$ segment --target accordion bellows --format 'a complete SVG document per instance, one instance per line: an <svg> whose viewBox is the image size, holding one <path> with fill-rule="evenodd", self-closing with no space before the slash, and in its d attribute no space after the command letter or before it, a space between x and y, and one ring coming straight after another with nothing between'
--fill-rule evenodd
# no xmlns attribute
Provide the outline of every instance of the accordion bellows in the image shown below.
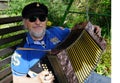
<svg viewBox="0 0 120 83"><path fill-rule="evenodd" d="M102 54L106 47L106 43L104 39L101 37L100 37L94 33L93 26L90 22L80 23L80 29L78 30L72 30L68 37L67 36L66 40L61 43L54 49L53 50L53 54L55 51L59 51L59 53L55 54L58 56L53 55L49 56L47 56L53 68L55 75L60 83L83 83L84 81L96 67L98 62L99 61Z"/></svg>

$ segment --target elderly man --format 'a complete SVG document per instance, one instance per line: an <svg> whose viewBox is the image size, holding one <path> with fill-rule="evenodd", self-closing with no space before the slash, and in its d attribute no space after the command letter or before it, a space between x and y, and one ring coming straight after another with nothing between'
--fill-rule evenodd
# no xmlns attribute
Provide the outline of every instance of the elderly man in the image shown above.
<svg viewBox="0 0 120 83"><path fill-rule="evenodd" d="M67 37L70 32L70 29L66 28L56 27L56 26L49 29L46 29L47 26L46 25L48 20L47 15L48 17L48 8L43 4L36 2L29 4L24 7L22 11L23 22L26 29L28 29L28 33L27 31L26 36L24 39L24 42L22 42L22 47L27 48L31 48L43 50L47 50L55 48L56 45L61 42ZM46 53L43 51L25 50L18 50L16 49L12 56L11 67L13 75L13 82L16 83L53 83L55 78L54 77L52 73L46 70L44 70L37 74L33 72L30 72L30 68L34 66ZM88 83L110 83L110 79L105 77L103 77L95 73L92 73L85 82ZM99 32L100 27L95 31L98 32ZM95 80L96 78L96 82L94 82ZM28 76L29 74L29 78ZM95 79L92 79L93 78Z"/></svg>

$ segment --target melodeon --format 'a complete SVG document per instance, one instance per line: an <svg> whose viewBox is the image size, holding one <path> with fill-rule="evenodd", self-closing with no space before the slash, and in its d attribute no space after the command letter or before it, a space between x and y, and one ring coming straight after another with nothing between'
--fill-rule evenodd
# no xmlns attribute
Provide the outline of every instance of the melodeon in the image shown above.
<svg viewBox="0 0 120 83"><path fill-rule="evenodd" d="M98 62L99 62L100 58L106 47L106 43L104 39L100 37L94 32L93 25L89 22L84 22L86 23L82 23L79 25L79 29L75 30L72 30L68 37L67 36L66 40L59 44L56 48L52 50L52 53L47 55L46 58L43 59L41 63L44 64L46 64L48 69L54 73L55 77L55 83L83 83L84 81L96 67Z"/></svg>

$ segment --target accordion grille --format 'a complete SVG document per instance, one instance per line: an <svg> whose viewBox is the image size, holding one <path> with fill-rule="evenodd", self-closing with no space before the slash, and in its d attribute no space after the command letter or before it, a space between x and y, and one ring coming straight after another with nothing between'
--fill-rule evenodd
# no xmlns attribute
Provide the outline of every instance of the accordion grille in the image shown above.
<svg viewBox="0 0 120 83"><path fill-rule="evenodd" d="M74 71L76 76L77 76L77 78L79 82L79 83L83 83L83 82L88 76L92 70L94 70L100 58L100 56L103 50L99 47L99 46L93 39L86 30L83 30L81 34L77 40L66 49L67 51L68 58L69 58Z"/></svg>

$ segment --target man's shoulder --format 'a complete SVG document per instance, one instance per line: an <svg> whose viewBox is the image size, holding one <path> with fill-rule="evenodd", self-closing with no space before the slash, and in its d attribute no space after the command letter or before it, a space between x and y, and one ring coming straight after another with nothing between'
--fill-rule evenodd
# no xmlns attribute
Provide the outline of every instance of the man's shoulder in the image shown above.
<svg viewBox="0 0 120 83"><path fill-rule="evenodd" d="M52 27L48 28L48 31L52 32L56 32L63 31L66 29L68 29L60 26L50 26Z"/></svg>

